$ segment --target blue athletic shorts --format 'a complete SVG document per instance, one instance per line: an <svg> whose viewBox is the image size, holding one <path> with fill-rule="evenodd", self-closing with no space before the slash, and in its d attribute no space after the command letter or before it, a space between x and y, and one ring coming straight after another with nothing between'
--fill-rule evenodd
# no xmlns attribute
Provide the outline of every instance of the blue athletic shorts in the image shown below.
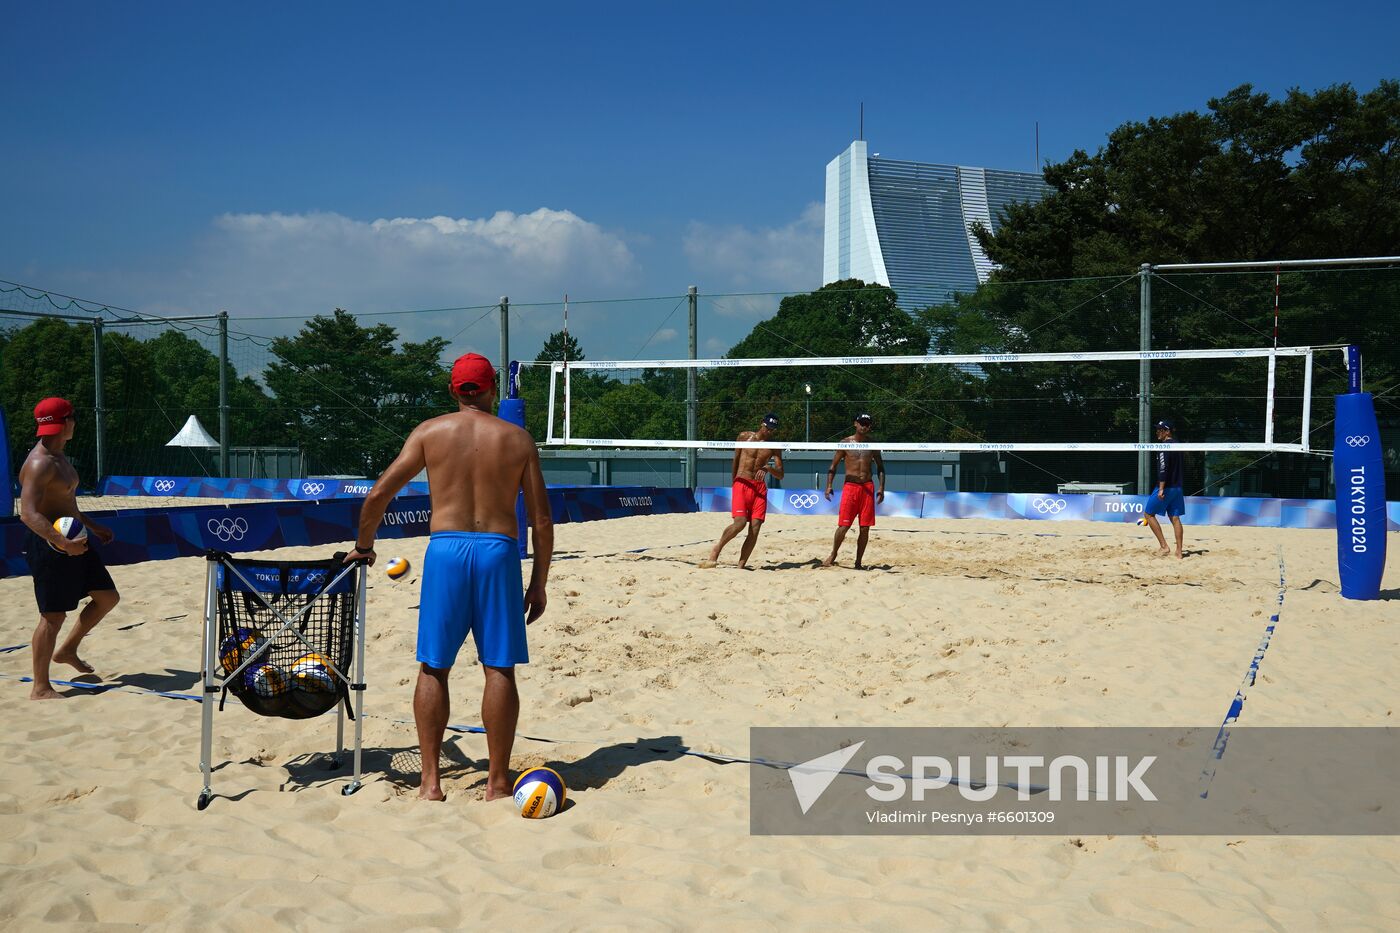
<svg viewBox="0 0 1400 933"><path fill-rule="evenodd" d="M480 664L493 667L507 667L528 663L521 564L517 539L502 534L449 531L432 533L425 558L421 586L417 648L417 661L437 669L452 668L469 631L473 635Z"/></svg>
<svg viewBox="0 0 1400 933"><path fill-rule="evenodd" d="M1185 507L1183 489L1179 487L1169 487L1165 489L1165 498L1160 498L1155 490L1148 495L1144 506L1146 515L1165 515L1169 517L1179 517L1185 515Z"/></svg>

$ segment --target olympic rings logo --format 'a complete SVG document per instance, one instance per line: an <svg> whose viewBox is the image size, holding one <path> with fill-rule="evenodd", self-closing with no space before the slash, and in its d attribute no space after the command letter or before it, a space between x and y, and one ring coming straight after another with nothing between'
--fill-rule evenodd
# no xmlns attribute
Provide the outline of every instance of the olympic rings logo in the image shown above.
<svg viewBox="0 0 1400 933"><path fill-rule="evenodd" d="M241 541L249 529L247 522L242 517L234 519L210 519L207 523L208 530L222 541L226 542L235 541Z"/></svg>
<svg viewBox="0 0 1400 933"><path fill-rule="evenodd" d="M797 508L804 509L809 509L814 507L820 501L818 496L814 493L802 494L798 494L794 493L789 495L789 503Z"/></svg>
<svg viewBox="0 0 1400 933"><path fill-rule="evenodd" d="M315 496L319 495L325 491L325 484L317 482L302 482L301 493Z"/></svg>
<svg viewBox="0 0 1400 933"><path fill-rule="evenodd" d="M1041 514L1046 514L1048 515L1057 514L1067 508L1067 503L1064 499L1045 498L1037 497L1031 501L1031 507Z"/></svg>
<svg viewBox="0 0 1400 933"><path fill-rule="evenodd" d="M154 490L158 492L168 492L173 490L175 486L175 482L173 480L165 479L165 480L156 480L153 485Z"/></svg>
<svg viewBox="0 0 1400 933"><path fill-rule="evenodd" d="M1365 446L1370 442L1370 436L1349 436L1344 439L1347 445L1355 448Z"/></svg>

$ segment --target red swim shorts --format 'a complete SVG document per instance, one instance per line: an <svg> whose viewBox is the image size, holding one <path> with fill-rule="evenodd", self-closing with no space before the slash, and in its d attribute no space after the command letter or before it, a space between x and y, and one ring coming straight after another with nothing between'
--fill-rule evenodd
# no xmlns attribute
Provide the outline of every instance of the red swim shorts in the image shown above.
<svg viewBox="0 0 1400 933"><path fill-rule="evenodd" d="M765 484L737 477L733 482L731 512L732 517L746 517L753 521L763 521L766 516L766 503L767 489Z"/></svg>
<svg viewBox="0 0 1400 933"><path fill-rule="evenodd" d="M843 485L839 510L838 527L850 527L859 517L859 526L870 527L875 524L875 493L873 481L862 483L845 482Z"/></svg>

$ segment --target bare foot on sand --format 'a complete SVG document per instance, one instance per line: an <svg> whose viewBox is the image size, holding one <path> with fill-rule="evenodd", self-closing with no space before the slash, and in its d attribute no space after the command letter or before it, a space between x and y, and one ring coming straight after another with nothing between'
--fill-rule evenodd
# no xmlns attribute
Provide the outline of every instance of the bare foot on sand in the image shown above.
<svg viewBox="0 0 1400 933"><path fill-rule="evenodd" d="M829 557L821 563L820 567L825 569L835 566L835 559Z"/></svg>
<svg viewBox="0 0 1400 933"><path fill-rule="evenodd" d="M485 799L489 801L500 798L513 796L509 785L504 783L499 785L488 783L486 790Z"/></svg>
<svg viewBox="0 0 1400 933"><path fill-rule="evenodd" d="M39 700L60 699L65 698L50 686L40 687L36 685L32 690L30 696L30 700Z"/></svg>
<svg viewBox="0 0 1400 933"><path fill-rule="evenodd" d="M1170 549L1165 547L1161 547L1156 551L1156 556L1161 557L1168 557L1171 553Z"/></svg>
<svg viewBox="0 0 1400 933"><path fill-rule="evenodd" d="M698 563L698 567L702 569L708 569L715 568L717 564L716 560L707 559L703 559Z"/></svg>
<svg viewBox="0 0 1400 933"><path fill-rule="evenodd" d="M420 788L420 792L418 796L419 800L438 802L445 801L445 795L439 786Z"/></svg>
<svg viewBox="0 0 1400 933"><path fill-rule="evenodd" d="M89 674L94 673L95 669L89 664L84 661L74 652L55 652L51 658L55 662L67 664L73 667L83 674Z"/></svg>

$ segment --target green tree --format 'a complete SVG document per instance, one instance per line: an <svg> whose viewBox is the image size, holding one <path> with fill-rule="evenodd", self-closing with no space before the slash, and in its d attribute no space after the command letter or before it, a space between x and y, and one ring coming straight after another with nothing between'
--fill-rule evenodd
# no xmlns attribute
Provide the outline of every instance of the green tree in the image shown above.
<svg viewBox="0 0 1400 933"><path fill-rule="evenodd" d="M586 358L577 339L563 331L557 331L549 335L536 359L537 362L572 361L582 361Z"/></svg>
<svg viewBox="0 0 1400 933"><path fill-rule="evenodd" d="M406 435L423 419L452 410L447 371L440 361L447 342L439 337L398 346L398 331L386 324L362 327L351 314L337 307L331 316L318 315L306 323L295 337L275 339L270 347L277 359L266 368L265 382L275 395L280 413L302 440L314 472L375 476L396 456Z"/></svg>
<svg viewBox="0 0 1400 933"><path fill-rule="evenodd" d="M1389 255L1400 240L1400 81L1386 81L1362 95L1346 84L1274 100L1245 85L1209 102L1206 110L1124 124L1092 155L1082 150L1044 172L1053 192L1041 203L1010 206L997 233L977 230L982 246L999 268L988 285L945 306L920 312L934 345L944 352L1088 351L1138 348L1137 281L1123 278L1140 264ZM1135 437L1137 378L1135 366L1017 366L986 367L985 395L991 399L1024 399L1017 412L990 403L972 408L976 432L993 440L1082 440ZM1400 349L1391 336L1400 323L1400 277L1394 269L1344 273L1282 273L1281 343L1318 345L1354 342L1366 348L1368 382L1387 387L1400 378ZM1160 274L1153 277L1153 348L1266 346L1273 342L1273 274ZM1264 412L1262 368L1208 363L1154 366L1154 412L1182 421L1187 436L1199 440L1258 437ZM1026 477L1032 485L1087 469L1084 456L1030 455L1018 461L1038 465ZM1106 456L1090 469L1100 478L1131 479L1136 457ZM1340 365L1320 358L1315 398L1340 388ZM1300 424L1296 404L1279 407L1276 434L1295 437ZM1035 284L1033 280L1103 277ZM1304 494L1304 490L1279 487L1279 494Z"/></svg>
<svg viewBox="0 0 1400 933"><path fill-rule="evenodd" d="M780 437L799 441L804 437L807 395L804 386L811 385L812 441L832 440L849 434L856 411L868 408L876 418L878 436L887 440L917 440L961 436L960 399L965 391L966 375L942 366L851 366L847 367L724 367L704 373L700 381L700 437L708 439L730 439L743 430L753 430L766 412L775 411L783 424ZM730 358L917 355L927 352L929 337L926 328L896 305L897 295L887 287L844 279L807 294L784 297L775 316L760 323L726 355Z"/></svg>

